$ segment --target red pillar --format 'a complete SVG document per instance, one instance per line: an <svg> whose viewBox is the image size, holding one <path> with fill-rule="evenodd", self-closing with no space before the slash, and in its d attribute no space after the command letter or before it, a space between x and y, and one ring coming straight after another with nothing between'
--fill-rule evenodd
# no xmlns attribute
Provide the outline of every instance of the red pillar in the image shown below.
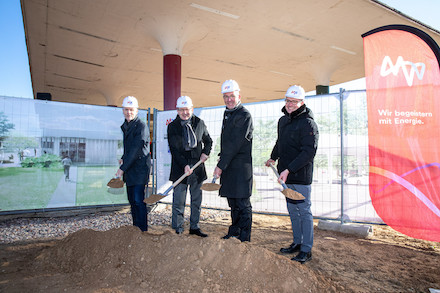
<svg viewBox="0 0 440 293"><path fill-rule="evenodd" d="M175 109L177 100L181 93L181 56L172 54L164 55L163 63L164 65L163 75L164 79L164 110L171 110Z"/></svg>

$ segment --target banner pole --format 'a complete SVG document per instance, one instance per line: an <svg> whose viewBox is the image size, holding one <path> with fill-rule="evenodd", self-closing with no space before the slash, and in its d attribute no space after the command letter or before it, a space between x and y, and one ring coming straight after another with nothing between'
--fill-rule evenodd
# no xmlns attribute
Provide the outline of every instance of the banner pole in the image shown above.
<svg viewBox="0 0 440 293"><path fill-rule="evenodd" d="M341 153L340 151L341 159L341 190L341 216L340 220L342 225L344 222L344 130L343 123L344 125L343 104L343 94L345 90L341 88L340 88L339 92L340 110L340 137Z"/></svg>

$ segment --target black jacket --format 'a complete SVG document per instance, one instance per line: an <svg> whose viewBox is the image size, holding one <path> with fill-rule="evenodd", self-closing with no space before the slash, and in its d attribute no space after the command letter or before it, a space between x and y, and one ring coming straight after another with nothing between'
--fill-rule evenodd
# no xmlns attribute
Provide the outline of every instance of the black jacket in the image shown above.
<svg viewBox="0 0 440 293"><path fill-rule="evenodd" d="M199 160L202 153L209 155L212 147L212 140L209 134L206 126L203 120L193 114L191 117L191 124L197 139L197 146L193 149L189 151L186 151L183 144L183 128L180 117L177 115L176 119L169 124L167 128L167 132L168 142L172 158L170 175L169 180L174 182L184 174L184 168L187 164L191 167ZM206 171L204 164L202 164L194 170L194 174L196 174L199 183L207 179ZM186 177L182 182L186 184Z"/></svg>
<svg viewBox="0 0 440 293"><path fill-rule="evenodd" d="M286 181L287 184L299 184L308 185L312 183L313 177L313 161L317 150L319 135L318 128L314 120L312 111L303 104L301 107L289 115L283 106L282 111L285 114L278 120L278 137L270 157L274 160L278 160L277 170L280 173L286 169L290 171Z"/></svg>
<svg viewBox="0 0 440 293"><path fill-rule="evenodd" d="M149 142L150 140L149 131L147 131L145 123L137 117L129 122L125 121L121 127L123 134L123 140L124 152L122 157L123 163L119 168L124 172L123 179L126 183L127 186L140 185L145 185L148 183L148 179L151 163L149 151Z"/></svg>
<svg viewBox="0 0 440 293"><path fill-rule="evenodd" d="M252 137L253 127L251 113L240 104L234 111L225 110L221 135L221 144L220 159L217 165L222 171L220 180L221 186L219 193L221 196L233 198L247 198L251 196L253 179L252 160Z"/></svg>

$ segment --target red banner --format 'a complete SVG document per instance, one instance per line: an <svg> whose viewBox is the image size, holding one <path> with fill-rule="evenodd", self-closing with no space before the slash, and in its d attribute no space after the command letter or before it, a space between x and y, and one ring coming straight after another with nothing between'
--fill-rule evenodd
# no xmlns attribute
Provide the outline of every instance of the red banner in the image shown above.
<svg viewBox="0 0 440 293"><path fill-rule="evenodd" d="M364 43L365 67L367 94L370 176L370 194L374 208L383 221L394 229L411 237L440 242L440 86L439 47L431 37L422 31L412 27L400 25L394 25L379 28L362 35Z"/></svg>

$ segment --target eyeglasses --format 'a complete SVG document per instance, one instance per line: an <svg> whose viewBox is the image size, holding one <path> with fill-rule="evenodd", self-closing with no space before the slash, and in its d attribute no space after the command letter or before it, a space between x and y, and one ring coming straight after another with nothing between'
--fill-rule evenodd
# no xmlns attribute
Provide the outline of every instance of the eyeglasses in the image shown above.
<svg viewBox="0 0 440 293"><path fill-rule="evenodd" d="M231 96L225 95L223 95L223 99L226 100L230 100L228 99L235 100L236 98L236 96L234 95L229 95Z"/></svg>
<svg viewBox="0 0 440 293"><path fill-rule="evenodd" d="M180 112L190 112L191 110L191 108L178 108L177 111Z"/></svg>
<svg viewBox="0 0 440 293"><path fill-rule="evenodd" d="M285 101L286 105L288 103L299 103L303 101L301 100L293 100L285 99Z"/></svg>

